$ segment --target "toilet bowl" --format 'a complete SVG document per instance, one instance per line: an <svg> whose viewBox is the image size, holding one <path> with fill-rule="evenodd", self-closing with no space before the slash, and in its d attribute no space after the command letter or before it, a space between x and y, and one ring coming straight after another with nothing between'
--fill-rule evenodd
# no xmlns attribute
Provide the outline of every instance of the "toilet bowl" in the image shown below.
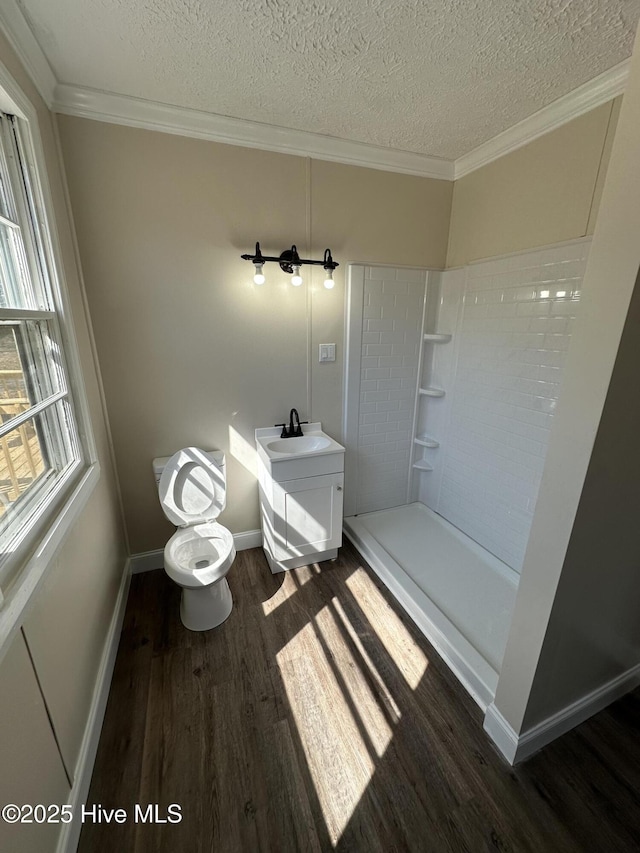
<svg viewBox="0 0 640 853"><path fill-rule="evenodd" d="M215 520L226 505L226 478L224 453L217 451L207 452L191 447L179 451L173 456L154 460L154 469L158 484L160 500L165 516L179 528L166 544L164 551L164 561L166 574L182 588L180 618L185 627L194 631L204 631L218 626L231 614L233 602L226 576L235 558L236 553L232 533Z"/></svg>

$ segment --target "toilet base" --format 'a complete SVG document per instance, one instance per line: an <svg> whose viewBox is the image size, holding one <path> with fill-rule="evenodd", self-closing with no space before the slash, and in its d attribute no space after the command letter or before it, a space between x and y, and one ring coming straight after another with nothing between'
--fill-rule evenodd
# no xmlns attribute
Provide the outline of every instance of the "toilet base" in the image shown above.
<svg viewBox="0 0 640 853"><path fill-rule="evenodd" d="M183 588L180 607L180 615L183 626L192 631L205 631L216 627L223 623L230 615L233 605L232 595L226 577L207 587L197 589Z"/></svg>

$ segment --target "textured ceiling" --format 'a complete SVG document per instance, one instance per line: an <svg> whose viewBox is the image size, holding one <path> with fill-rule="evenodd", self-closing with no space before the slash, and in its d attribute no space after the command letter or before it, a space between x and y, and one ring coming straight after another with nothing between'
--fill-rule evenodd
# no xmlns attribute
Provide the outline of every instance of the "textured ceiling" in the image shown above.
<svg viewBox="0 0 640 853"><path fill-rule="evenodd" d="M372 144L454 159L628 57L640 12L639 0L305 0L18 0L21 8L60 82Z"/></svg>

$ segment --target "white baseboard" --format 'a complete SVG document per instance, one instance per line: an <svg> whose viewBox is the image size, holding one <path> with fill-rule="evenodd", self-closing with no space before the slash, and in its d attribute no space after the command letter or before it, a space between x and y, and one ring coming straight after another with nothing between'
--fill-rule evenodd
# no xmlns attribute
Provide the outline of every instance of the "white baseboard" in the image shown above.
<svg viewBox="0 0 640 853"><path fill-rule="evenodd" d="M483 725L484 729L499 751L510 765L514 765L518 746L518 736L515 731L497 708L493 702L487 707Z"/></svg>
<svg viewBox="0 0 640 853"><path fill-rule="evenodd" d="M612 703L640 685L640 665L637 665L567 706L535 726L518 735L493 703L487 709L484 724L485 729L499 750L510 764L515 764L524 760L554 740L577 726Z"/></svg>
<svg viewBox="0 0 640 853"><path fill-rule="evenodd" d="M237 551L246 550L256 547L262 547L262 531L259 529L238 533L233 535L235 547Z"/></svg>
<svg viewBox="0 0 640 853"><path fill-rule="evenodd" d="M164 552L163 548L132 555L129 561L131 574L136 574L164 568Z"/></svg>
<svg viewBox="0 0 640 853"><path fill-rule="evenodd" d="M75 853L77 847L82 826L80 815L82 805L86 803L107 703L125 612L131 577L129 561L126 562L99 669L89 714L74 775L74 781L68 801L72 808L74 819L70 824L63 824L55 853Z"/></svg>
<svg viewBox="0 0 640 853"><path fill-rule="evenodd" d="M130 559L130 567L131 575L164 568L164 552L163 548L132 555ZM233 534L236 551L246 550L252 548L262 546L262 531L258 529Z"/></svg>

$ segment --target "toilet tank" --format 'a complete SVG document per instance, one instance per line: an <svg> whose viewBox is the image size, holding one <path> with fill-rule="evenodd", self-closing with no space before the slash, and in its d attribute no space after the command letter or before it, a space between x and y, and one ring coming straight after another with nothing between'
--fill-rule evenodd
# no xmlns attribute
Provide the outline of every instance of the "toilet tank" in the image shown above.
<svg viewBox="0 0 640 853"><path fill-rule="evenodd" d="M226 479L225 467L226 467L225 455L223 451L214 450L212 451L204 451L205 455L211 459L222 471ZM156 484L159 485L161 475L167 462L173 457L169 456L154 458L152 462Z"/></svg>

